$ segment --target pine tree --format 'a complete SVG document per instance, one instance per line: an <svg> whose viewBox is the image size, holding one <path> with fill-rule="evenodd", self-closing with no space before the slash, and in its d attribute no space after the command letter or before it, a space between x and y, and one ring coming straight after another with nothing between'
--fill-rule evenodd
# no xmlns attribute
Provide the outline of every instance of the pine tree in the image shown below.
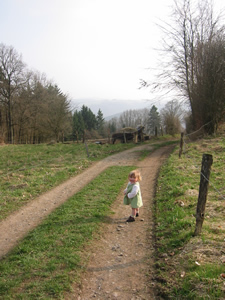
<svg viewBox="0 0 225 300"><path fill-rule="evenodd" d="M156 128L159 129L160 127L160 116L155 105L153 105L149 113L149 119L147 125L148 132L152 135L156 134L155 133Z"/></svg>
<svg viewBox="0 0 225 300"><path fill-rule="evenodd" d="M91 111L91 109L84 105L83 105L81 109L81 115L82 115L85 126L85 130L86 129L90 131L93 129L96 129L96 123L97 123L95 114Z"/></svg>
<svg viewBox="0 0 225 300"><path fill-rule="evenodd" d="M74 113L73 118L73 135L74 139L76 136L77 143L81 137L82 135L84 139L85 127L85 126L83 118L81 112L78 112L77 109Z"/></svg>
<svg viewBox="0 0 225 300"><path fill-rule="evenodd" d="M103 134L103 130L104 120L102 111L99 109L98 112L96 119L96 128L99 134L101 135Z"/></svg>

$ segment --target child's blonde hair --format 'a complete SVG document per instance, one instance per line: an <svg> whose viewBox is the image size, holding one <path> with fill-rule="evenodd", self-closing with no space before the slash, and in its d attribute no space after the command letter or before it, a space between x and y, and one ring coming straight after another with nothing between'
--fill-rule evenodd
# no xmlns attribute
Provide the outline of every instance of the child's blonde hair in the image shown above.
<svg viewBox="0 0 225 300"><path fill-rule="evenodd" d="M136 181L141 181L142 179L140 172L141 171L135 170L134 170L130 172L128 176L128 178L135 178L138 180Z"/></svg>

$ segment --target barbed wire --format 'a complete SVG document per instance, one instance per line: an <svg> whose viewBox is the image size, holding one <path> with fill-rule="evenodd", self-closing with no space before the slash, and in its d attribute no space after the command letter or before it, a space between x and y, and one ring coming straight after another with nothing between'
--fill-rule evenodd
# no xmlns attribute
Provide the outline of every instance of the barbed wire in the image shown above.
<svg viewBox="0 0 225 300"><path fill-rule="evenodd" d="M211 181L210 182L208 178L206 178L206 177L201 171L201 176L203 176L204 177L207 182L208 180L208 184L209 182L211 186L212 184L212 188L213 187L216 192L217 190L217 194L218 192L224 201L225 199L225 198L220 192L214 185Z"/></svg>
<svg viewBox="0 0 225 300"><path fill-rule="evenodd" d="M185 134L186 137L187 135L187 137L196 133L202 129L202 128L206 126L212 122L212 120L207 123L203 125L197 130L189 134Z"/></svg>

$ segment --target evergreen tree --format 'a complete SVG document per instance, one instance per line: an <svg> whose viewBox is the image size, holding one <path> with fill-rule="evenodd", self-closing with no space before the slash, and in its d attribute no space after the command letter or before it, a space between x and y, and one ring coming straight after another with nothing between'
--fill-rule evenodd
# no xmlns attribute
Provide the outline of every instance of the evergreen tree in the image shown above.
<svg viewBox="0 0 225 300"><path fill-rule="evenodd" d="M76 137L77 142L78 142L82 135L84 139L85 127L85 126L82 114L76 110L74 113L73 118L73 135L74 139Z"/></svg>
<svg viewBox="0 0 225 300"><path fill-rule="evenodd" d="M147 125L148 132L152 135L156 134L155 133L155 129L158 128L159 130L160 126L160 116L155 105L153 105L149 113L149 119Z"/></svg>
<svg viewBox="0 0 225 300"><path fill-rule="evenodd" d="M103 130L104 120L102 111L99 109L98 112L96 119L96 128L99 134L101 135L103 134Z"/></svg>
<svg viewBox="0 0 225 300"><path fill-rule="evenodd" d="M83 105L81 109L81 115L82 115L85 126L85 129L89 130L89 131L93 129L96 129L96 123L97 123L95 114L91 111L91 109L84 105Z"/></svg>

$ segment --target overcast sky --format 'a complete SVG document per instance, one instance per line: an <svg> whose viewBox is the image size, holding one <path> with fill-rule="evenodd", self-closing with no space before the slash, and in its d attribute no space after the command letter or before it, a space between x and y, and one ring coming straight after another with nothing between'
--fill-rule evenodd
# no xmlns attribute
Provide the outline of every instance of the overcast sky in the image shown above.
<svg viewBox="0 0 225 300"><path fill-rule="evenodd" d="M153 71L148 70L155 67L158 59L156 48L160 47L161 33L156 24L161 20L168 20L174 0L42 0L0 0L0 42L14 47L22 56L29 69L38 71L46 74L47 78L57 84L62 91L72 99L74 104L79 105L85 104L92 109L95 114L100 107L105 117L125 110L151 107L152 103L159 106L164 104L155 103L155 96L145 89L140 89L139 80L153 78ZM223 0L214 0L218 8L224 7Z"/></svg>

